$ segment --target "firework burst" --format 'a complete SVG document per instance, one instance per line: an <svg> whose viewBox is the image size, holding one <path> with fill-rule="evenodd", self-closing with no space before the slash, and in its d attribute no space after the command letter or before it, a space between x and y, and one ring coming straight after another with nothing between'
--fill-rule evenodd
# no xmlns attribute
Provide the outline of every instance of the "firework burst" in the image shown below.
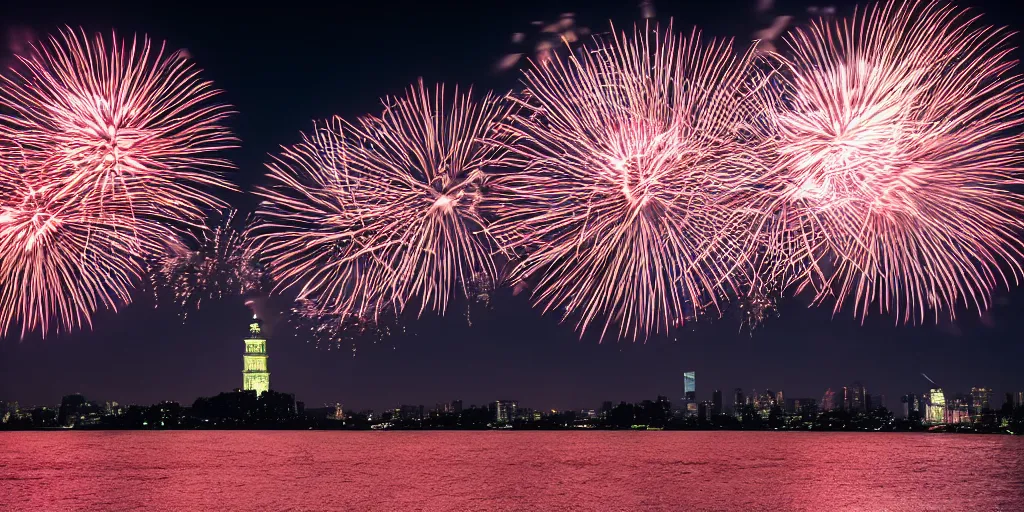
<svg viewBox="0 0 1024 512"><path fill-rule="evenodd" d="M273 277L282 286L299 288L299 298L315 301L321 314L375 318L382 309L391 308L400 313L410 301L420 301L420 313L428 308L443 313L450 299L468 294L467 285L481 271L494 279L493 244L484 232L478 205L486 180L485 169L501 162L505 154L502 148L482 143L494 124L508 113L506 104L489 94L479 101L456 90L452 101L442 85L431 91L420 82L403 97L389 102L380 117L364 117L354 124L335 119L280 155L268 166L273 186L257 191L264 199L259 208L258 240Z"/></svg>
<svg viewBox="0 0 1024 512"><path fill-rule="evenodd" d="M177 245L155 262L155 272L151 274L154 290L170 289L174 302L180 306L183 318L187 318L188 312L200 309L203 299L219 299L232 296L241 296L260 291L263 284L263 272L257 260L256 250L243 231L238 230L234 227L236 211L226 213L218 225L202 231L197 238L199 247L193 250L184 245Z"/></svg>
<svg viewBox="0 0 1024 512"><path fill-rule="evenodd" d="M44 338L52 328L58 332L91 324L91 315L99 308L116 309L117 304L129 302L132 284L141 274L140 248L131 237L131 226L117 224L118 220L104 215L98 205L89 202L69 201L62 197L57 184L47 183L16 163L0 161L0 334L6 334L13 324L20 324L22 336L39 328Z"/></svg>
<svg viewBox="0 0 1024 512"><path fill-rule="evenodd" d="M19 56L20 67L11 77L1 76L0 104L14 114L2 117L4 129L23 147L30 167L50 182L60 182L60 195L95 204L108 216L126 216L138 236L151 236L155 241L166 237L168 225L195 224L204 218L203 208L223 206L208 190L212 188L233 188L217 171L232 166L228 161L213 156L214 152L234 146L235 140L222 124L230 110L212 101L220 92L198 77L199 72L183 52L154 51L148 38L123 41L113 34L109 40L98 34L92 40L84 33L66 29L59 36L34 46L27 56Z"/></svg>
<svg viewBox="0 0 1024 512"><path fill-rule="evenodd" d="M17 67L0 79L0 140L4 145L0 191L0 265L3 275L0 300L0 332L5 334L13 323L21 323L22 333L39 328L45 336L53 323L58 331L89 325L94 311L129 302L131 287L140 274L141 261L182 242L181 238L201 217L203 208L220 202L205 189L230 187L217 173L229 163L210 155L233 144L234 140L220 123L229 111L211 102L216 93L181 53L152 52L148 39L127 44L112 35L109 46L101 35L91 39L69 29L18 57Z"/></svg>
<svg viewBox="0 0 1024 512"><path fill-rule="evenodd" d="M499 219L490 231L510 249L526 256L513 278L534 280L534 298L546 311L556 309L577 317L581 336L591 323L603 316L602 338L614 321L620 338L640 339L681 325L687 317L718 310L719 302L736 292L743 266L741 251L749 238L732 228L733 216L723 199L738 183L762 172L771 148L757 116L763 90L752 50L736 56L729 41L703 43L698 31L686 36L642 29L615 35L614 26L608 39L599 39L586 51L525 72L521 114L512 116L504 127L517 142L511 145L518 169L492 179L488 207Z"/></svg>
<svg viewBox="0 0 1024 512"><path fill-rule="evenodd" d="M786 61L791 77L789 107L777 115L780 155L776 169L765 177L764 190L771 190L770 220L761 227L782 271L797 290L812 289L816 304L834 296L836 313L846 302L852 303L854 314L863 318L874 304L879 312L894 313L898 322L922 322L929 310L954 316L957 304L982 310L988 308L992 289L1021 275L1019 233L1022 196L1007 187L1019 183L1024 102L1021 77L1013 74L1006 31L978 25L976 17L941 3L894 2L877 4L845 21L820 21L789 35Z"/></svg>

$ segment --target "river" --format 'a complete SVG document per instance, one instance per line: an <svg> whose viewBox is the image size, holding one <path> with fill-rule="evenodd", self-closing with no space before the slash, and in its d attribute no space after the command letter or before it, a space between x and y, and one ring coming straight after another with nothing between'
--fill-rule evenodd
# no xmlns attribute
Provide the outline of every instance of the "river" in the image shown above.
<svg viewBox="0 0 1024 512"><path fill-rule="evenodd" d="M64 431L56 432L0 432L0 510L460 510L661 510L824 511L1024 510L1024 437L945 434L750 432L487 431L483 432L401 431L378 432L274 431Z"/></svg>

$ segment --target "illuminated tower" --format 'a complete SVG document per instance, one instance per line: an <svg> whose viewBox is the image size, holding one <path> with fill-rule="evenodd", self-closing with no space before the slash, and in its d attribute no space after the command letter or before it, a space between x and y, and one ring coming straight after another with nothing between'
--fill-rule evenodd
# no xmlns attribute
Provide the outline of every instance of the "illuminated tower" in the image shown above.
<svg viewBox="0 0 1024 512"><path fill-rule="evenodd" d="M936 389L934 388L929 391L929 403L927 413L927 422L937 424L946 422L946 403L943 391L940 388Z"/></svg>
<svg viewBox="0 0 1024 512"><path fill-rule="evenodd" d="M685 409L685 413L690 416L694 416L698 413L697 409L698 405L696 400L695 391L695 371L684 372L684 398L683 402Z"/></svg>
<svg viewBox="0 0 1024 512"><path fill-rule="evenodd" d="M243 390L256 390L257 396L269 390L270 376L267 365L266 339L262 338L261 329L262 322L253 315L253 320L249 325L249 334L245 341L245 352L243 356Z"/></svg>

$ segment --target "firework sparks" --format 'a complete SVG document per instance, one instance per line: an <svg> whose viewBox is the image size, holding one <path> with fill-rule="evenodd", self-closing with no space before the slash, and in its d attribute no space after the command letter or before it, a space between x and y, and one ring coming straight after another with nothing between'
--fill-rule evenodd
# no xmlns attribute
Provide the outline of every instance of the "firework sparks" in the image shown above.
<svg viewBox="0 0 1024 512"><path fill-rule="evenodd" d="M203 208L223 206L207 189L233 187L216 172L232 165L211 153L234 146L235 140L221 124L230 111L211 100L220 93L198 77L199 70L180 52L152 51L149 39L134 39L129 44L113 35L108 41L98 33L91 41L85 34L68 29L33 48L27 56L19 56L21 68L11 77L1 77L0 104L15 114L1 117L8 133L22 145L32 168L52 182L61 182L60 195L96 203L109 216L128 216L138 236L166 237L167 225L193 224L204 218Z"/></svg>
<svg viewBox="0 0 1024 512"><path fill-rule="evenodd" d="M263 272L257 260L256 250L243 231L236 230L234 226L236 211L228 211L221 223L209 229L203 230L198 238L198 248L193 250L183 245L174 247L165 255L156 260L156 270L151 276L155 291L165 288L171 290L174 302L181 307L183 319L187 317L188 313L199 309L204 299L219 299L232 296L241 296L261 290L263 283Z"/></svg>
<svg viewBox="0 0 1024 512"><path fill-rule="evenodd" d="M740 314L740 331L746 330L751 334L769 318L778 317L778 289L759 286L749 286L746 294L740 294L737 298L738 309Z"/></svg>
<svg viewBox="0 0 1024 512"><path fill-rule="evenodd" d="M127 45L113 36L109 45L101 35L92 40L69 29L19 57L18 68L0 78L0 140L5 144L0 199L0 266L4 275L0 303L0 332L6 333L12 323L21 323L22 335L39 327L45 336L55 322L57 332L91 324L91 315L100 308L113 308L130 301L130 291L144 259L177 243L201 217L202 209L220 202L204 189L231 186L217 174L230 163L211 156L212 152L232 146L234 140L220 124L229 111L210 102L217 93L181 53L151 52L147 38Z"/></svg>
<svg viewBox="0 0 1024 512"><path fill-rule="evenodd" d="M357 345L364 343L378 344L389 338L407 333L404 324L400 324L391 309L374 317L343 314L324 313L322 308L313 301L300 299L291 310L290 320L295 327L297 337L305 338L308 343L312 343L316 348L329 351L340 350L346 342L351 345L353 357L357 354Z"/></svg>
<svg viewBox="0 0 1024 512"><path fill-rule="evenodd" d="M91 316L99 308L117 309L118 303L128 303L133 281L139 277L141 270L138 247L130 236L130 226L117 225L116 219L105 217L95 203L63 200L56 185L43 183L23 168L9 162L0 162L0 334L6 334L13 324L20 324L22 336L39 328L44 338L53 327L57 332L91 324Z"/></svg>
<svg viewBox="0 0 1024 512"><path fill-rule="evenodd" d="M730 42L702 43L696 30L688 37L674 35L670 29L664 33L642 30L597 41L582 55L535 67L524 76L523 114L512 116L505 126L518 142L511 146L519 170L492 178L488 206L499 219L491 231L514 251L527 254L513 278L535 280L534 299L547 311L556 309L579 316L577 327L581 334L599 317L605 317L602 338L613 321L618 323L619 337L638 339L679 326L687 316L718 309L719 301L735 292L740 249L748 238L730 231L732 215L721 200L737 181L762 172L763 155L771 149L753 121L759 93L753 50L736 57Z"/></svg>
<svg viewBox="0 0 1024 512"><path fill-rule="evenodd" d="M420 301L420 313L428 308L442 313L455 294L468 295L466 284L482 272L494 279L493 244L481 228L485 223L478 210L482 187L486 186L484 169L502 162L504 150L482 143L494 124L508 114L508 105L488 93L480 102L456 90L452 102L441 85L431 92L421 82L400 99L388 104L381 117L367 117L351 124L337 119L306 137L301 144L287 149L268 166L275 185L257 192L264 198L259 210L258 238L273 277L282 286L299 288L299 298L315 300L323 314L375 318L382 309L392 308L400 313L410 301Z"/></svg>
<svg viewBox="0 0 1024 512"><path fill-rule="evenodd" d="M590 30L586 27L577 26L575 14L570 12L561 15L558 21L551 23L546 23L542 21L535 21L531 23L537 30L528 37L526 33L518 32L513 35L512 42L520 50L524 50L523 46L530 46L531 52L519 51L506 55L496 63L495 69L500 72L511 70L521 62L527 60L532 56L533 61L539 65L545 65L551 62L555 57L558 49L566 47L572 48L582 38L590 34Z"/></svg>
<svg viewBox="0 0 1024 512"><path fill-rule="evenodd" d="M835 22L819 21L790 35L787 63L791 70L791 107L779 113L780 153L777 169L766 176L765 189L772 189L771 222L763 229L798 290L813 289L816 304L835 296L834 312L850 301L855 315L863 318L874 304L879 312L896 314L897 322L921 323L930 309L938 322L941 310L954 317L957 304L982 311L988 308L992 290L1021 275L1019 232L1022 197L1006 187L1019 183L1024 102L1021 77L1010 72L1015 63L1009 58L1008 31L978 25L975 16L939 3L893 2L873 5L851 19Z"/></svg>

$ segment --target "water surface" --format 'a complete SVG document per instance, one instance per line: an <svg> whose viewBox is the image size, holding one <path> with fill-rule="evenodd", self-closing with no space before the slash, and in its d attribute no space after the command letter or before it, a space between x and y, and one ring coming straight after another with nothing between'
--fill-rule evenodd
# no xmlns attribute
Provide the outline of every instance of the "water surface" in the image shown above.
<svg viewBox="0 0 1024 512"><path fill-rule="evenodd" d="M1004 436L870 433L682 432L496 432L423 432L223 431L105 432L62 431L58 432L0 432L0 509L27 510L738 510L1024 510L1024 438Z"/></svg>

